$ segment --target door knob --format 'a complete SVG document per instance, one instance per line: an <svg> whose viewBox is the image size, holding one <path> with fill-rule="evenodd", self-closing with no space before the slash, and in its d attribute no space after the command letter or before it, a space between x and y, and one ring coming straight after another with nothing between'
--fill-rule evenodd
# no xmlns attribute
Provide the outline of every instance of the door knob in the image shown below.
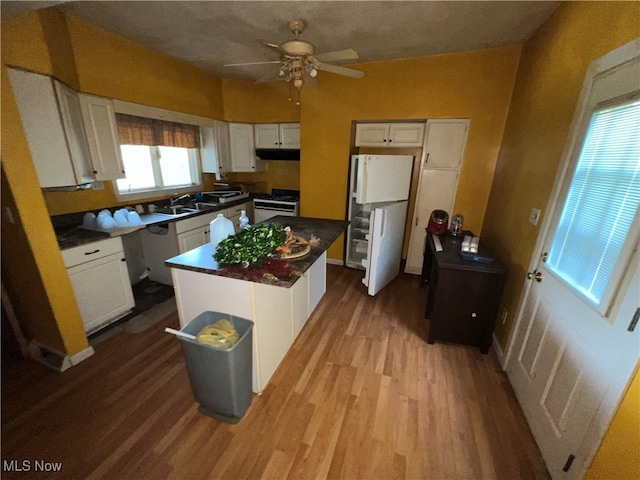
<svg viewBox="0 0 640 480"><path fill-rule="evenodd" d="M527 277L529 279L534 279L538 282L541 282L543 278L543 276L541 272L535 270L532 272L528 272Z"/></svg>

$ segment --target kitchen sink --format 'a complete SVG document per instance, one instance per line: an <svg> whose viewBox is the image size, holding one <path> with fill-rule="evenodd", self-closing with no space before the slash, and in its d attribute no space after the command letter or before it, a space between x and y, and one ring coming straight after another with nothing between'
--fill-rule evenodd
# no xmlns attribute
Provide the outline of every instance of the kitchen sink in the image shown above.
<svg viewBox="0 0 640 480"><path fill-rule="evenodd" d="M210 202L192 202L185 206L196 211L200 211L209 210L215 208L219 206L219 204Z"/></svg>
<svg viewBox="0 0 640 480"><path fill-rule="evenodd" d="M167 215L175 216L198 212L199 210L192 208L188 208L184 206L181 205L171 206L159 208L154 212L157 213Z"/></svg>
<svg viewBox="0 0 640 480"><path fill-rule="evenodd" d="M217 203L201 202L191 202L187 204L178 204L171 206L162 207L157 209L155 213L174 216L185 215L183 214L194 213L213 209L219 206Z"/></svg>

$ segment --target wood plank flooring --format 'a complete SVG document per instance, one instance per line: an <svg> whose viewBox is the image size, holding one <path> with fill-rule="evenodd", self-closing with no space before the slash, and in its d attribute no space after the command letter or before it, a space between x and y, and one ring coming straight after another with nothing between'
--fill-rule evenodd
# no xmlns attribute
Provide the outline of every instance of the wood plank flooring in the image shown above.
<svg viewBox="0 0 640 480"><path fill-rule="evenodd" d="M192 396L179 341L163 331L165 326L179 327L176 313L141 333L118 332L97 345L95 356L60 374L32 361L22 361L2 371L2 478L137 479L286 479L549 479L548 474L511 388L494 355L482 355L477 348L438 343L429 346L425 340L429 322L422 319L427 295L417 276L402 275L372 299L361 284L361 271L328 265L328 291L262 395L254 397L246 416L236 425L222 423L199 413ZM61 472L35 472L36 461L62 462ZM5 471L10 460L29 461L30 473Z"/></svg>

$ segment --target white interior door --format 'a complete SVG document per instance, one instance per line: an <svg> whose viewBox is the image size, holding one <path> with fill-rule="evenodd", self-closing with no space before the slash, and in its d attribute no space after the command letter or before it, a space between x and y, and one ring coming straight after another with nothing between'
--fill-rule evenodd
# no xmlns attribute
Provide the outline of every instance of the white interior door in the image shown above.
<svg viewBox="0 0 640 480"><path fill-rule="evenodd" d="M368 288L368 294L374 296L400 273L400 268L405 221L408 201L389 203L375 209L370 213L370 229L368 246L367 267L363 282Z"/></svg>
<svg viewBox="0 0 640 480"><path fill-rule="evenodd" d="M639 358L640 346L639 327L633 328L633 320L640 312L640 276L638 265L640 182L640 104L637 80L640 76L640 41L607 55L593 64L587 76L565 154L565 158L539 239L530 275L531 284L526 288L506 358L507 372L552 477L572 479L583 478Z"/></svg>

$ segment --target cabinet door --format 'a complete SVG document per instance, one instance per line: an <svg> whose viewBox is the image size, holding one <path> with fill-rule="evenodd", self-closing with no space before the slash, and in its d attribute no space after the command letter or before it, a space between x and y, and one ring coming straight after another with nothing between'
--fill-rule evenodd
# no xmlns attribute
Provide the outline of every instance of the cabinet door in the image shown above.
<svg viewBox="0 0 640 480"><path fill-rule="evenodd" d="M422 147L423 144L425 125L420 123L391 123L389 126L389 130L388 147Z"/></svg>
<svg viewBox="0 0 640 480"><path fill-rule="evenodd" d="M226 173L231 171L231 164L229 140L229 126L227 122L219 121L215 120L214 123L218 168L218 173Z"/></svg>
<svg viewBox="0 0 640 480"><path fill-rule="evenodd" d="M229 125L231 164L233 172L249 172L262 171L266 168L263 166L264 162L256 160L255 154L254 141L253 126L249 124L230 123Z"/></svg>
<svg viewBox="0 0 640 480"><path fill-rule="evenodd" d="M178 235L179 250L181 254L187 252L205 244L209 241L209 226L205 226Z"/></svg>
<svg viewBox="0 0 640 480"><path fill-rule="evenodd" d="M74 171L76 180L74 184L91 183L95 178L91 161L88 142L86 136L79 96L77 92L62 84L54 80L54 84L58 101L65 134Z"/></svg>
<svg viewBox="0 0 640 480"><path fill-rule="evenodd" d="M438 170L424 169L421 173L412 226L405 272L407 273L420 274L422 270L426 230L431 212L436 209L442 209L449 213L453 210L459 173L457 170Z"/></svg>
<svg viewBox="0 0 640 480"><path fill-rule="evenodd" d="M254 124L255 148L280 148L281 143L278 124Z"/></svg>
<svg viewBox="0 0 640 480"><path fill-rule="evenodd" d="M120 148L114 109L112 99L83 94L79 94L79 99L95 176L97 180L112 180L126 177Z"/></svg>
<svg viewBox="0 0 640 480"><path fill-rule="evenodd" d="M280 148L291 149L300 149L300 123L284 123L279 125Z"/></svg>
<svg viewBox="0 0 640 480"><path fill-rule="evenodd" d="M214 173L218 174L230 172L229 132L229 128L226 122L215 120L213 126L200 126L201 136L201 159L202 171L205 173Z"/></svg>
<svg viewBox="0 0 640 480"><path fill-rule="evenodd" d="M100 259L82 264L67 270L86 331L91 332L104 325L120 317L134 307L134 301L124 254L120 252Z"/></svg>
<svg viewBox="0 0 640 480"><path fill-rule="evenodd" d="M384 147L388 145L389 125L387 122L382 124L356 124L356 133L355 146L380 146Z"/></svg>
<svg viewBox="0 0 640 480"><path fill-rule="evenodd" d="M46 76L9 68L8 73L33 162L42 188L76 185L76 178L68 147L63 124L60 117L60 113L52 79Z"/></svg>
<svg viewBox="0 0 640 480"><path fill-rule="evenodd" d="M465 149L469 120L465 119L454 119L452 120L431 120L427 122L426 133L426 153L425 168L454 168L459 169L461 166L463 155Z"/></svg>

